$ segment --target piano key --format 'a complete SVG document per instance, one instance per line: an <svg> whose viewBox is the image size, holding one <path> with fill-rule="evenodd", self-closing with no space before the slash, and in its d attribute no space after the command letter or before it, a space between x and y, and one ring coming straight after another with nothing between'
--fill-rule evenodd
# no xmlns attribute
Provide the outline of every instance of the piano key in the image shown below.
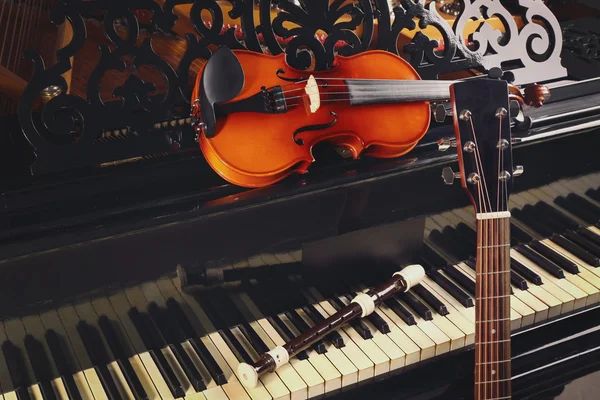
<svg viewBox="0 0 600 400"><path fill-rule="evenodd" d="M401 300L413 310L421 318L426 321L433 320L433 315L430 309L426 306L409 291L407 292L401 293L395 296L396 298Z"/></svg>
<svg viewBox="0 0 600 400"><path fill-rule="evenodd" d="M371 330L373 333L373 341L389 359L389 370L393 371L405 366L405 353L385 334L374 327L370 326ZM349 306L350 302L347 298L343 298L344 303ZM365 322L369 327L370 321L365 320Z"/></svg>
<svg viewBox="0 0 600 400"><path fill-rule="evenodd" d="M465 315L467 308L456 300L452 295L445 290L433 280L428 277L425 277L421 284L427 287L445 300L450 313L445 317L449 320L465 335L465 345L469 345L474 344L475 332L475 325L474 320ZM465 310L464 312L460 310Z"/></svg>
<svg viewBox="0 0 600 400"><path fill-rule="evenodd" d="M593 225L598 223L598 215L591 211L586 208L581 207L580 205L571 201L563 196L558 196L554 201L555 203L579 218L589 224Z"/></svg>
<svg viewBox="0 0 600 400"><path fill-rule="evenodd" d="M177 301L181 309L186 315L187 319L192 325L197 334L202 337L200 339L222 372L227 383L219 385L230 399L248 399L250 394L253 398L261 398L268 397L268 394L260 382L257 388L246 391L237 378L237 377L209 334L205 333L207 329L211 329L211 324L201 307L195 303L193 298L178 288L174 280L159 280L157 284L163 294ZM211 382L206 387L212 387ZM214 325L212 329L214 333Z"/></svg>
<svg viewBox="0 0 600 400"><path fill-rule="evenodd" d="M537 264L515 251L512 256L519 260L524 264L544 277L545 281L543 288L559 300L561 304L561 308L560 315L571 311L575 308L577 299L577 308L585 307L585 293L576 288L566 279L559 279L549 274ZM577 293L578 299L567 291L568 290Z"/></svg>
<svg viewBox="0 0 600 400"><path fill-rule="evenodd" d="M574 231L568 231L563 233L564 237L577 245L592 254L596 258L600 257L600 245L596 245L595 243L579 233Z"/></svg>
<svg viewBox="0 0 600 400"><path fill-rule="evenodd" d="M598 246L600 246L600 236L595 234L595 233L588 228L579 228L576 232Z"/></svg>
<svg viewBox="0 0 600 400"><path fill-rule="evenodd" d="M413 287L412 286L411 291L431 307L432 310L443 316L447 315L448 311L445 304L442 302L426 288L421 285L417 285Z"/></svg>
<svg viewBox="0 0 600 400"><path fill-rule="evenodd" d="M527 283L527 281L513 270L511 268L511 284L521 290L527 290L529 286ZM471 258L463 261L466 266L468 266L474 273L476 270L476 264L474 259ZM512 295L512 288L511 293Z"/></svg>
<svg viewBox="0 0 600 400"><path fill-rule="evenodd" d="M600 190L596 189L590 189L585 192L585 194L588 196L598 202L600 202Z"/></svg>
<svg viewBox="0 0 600 400"><path fill-rule="evenodd" d="M539 207L535 207L530 204L526 204L522 209L523 212L530 214L532 218L536 219L536 222L544 226L549 229L554 233L562 233L566 228L561 222L561 218L556 218L554 213L551 213L545 210L541 210Z"/></svg>
<svg viewBox="0 0 600 400"><path fill-rule="evenodd" d="M434 280L437 284L441 286L447 291L452 294L454 298L458 300L466 307L474 307L474 301L472 297L476 295L476 287L474 282L466 278L463 274L456 270L455 265L449 265L440 270L438 270L429 274L430 278ZM458 282L471 296L468 295L460 288L448 279L445 274ZM451 287L448 283L449 281L452 286ZM442 270L444 274L440 273ZM463 293L457 292L459 290Z"/></svg>
<svg viewBox="0 0 600 400"><path fill-rule="evenodd" d="M415 318L409 310L401 303L396 299L396 298L392 297L385 300L384 301L387 307L391 308L394 312L400 318L408 325L416 325L416 321Z"/></svg>
<svg viewBox="0 0 600 400"><path fill-rule="evenodd" d="M553 235L551 239L549 239L561 247L567 250L578 258L589 264L594 267L600 266L600 258L595 256L584 249L578 245L560 235Z"/></svg>
<svg viewBox="0 0 600 400"><path fill-rule="evenodd" d="M533 249L557 265L564 270L572 274L577 274L580 272L577 264L573 262L559 253L555 251L550 247L546 246L538 241L533 241L528 245Z"/></svg>
<svg viewBox="0 0 600 400"><path fill-rule="evenodd" d="M554 232L549 228L544 225L532 215L525 212L514 207L511 211L512 216L537 233L543 237L550 237Z"/></svg>
<svg viewBox="0 0 600 400"><path fill-rule="evenodd" d="M511 243L515 244L519 243L520 244L525 244L531 242L533 239L533 237L511 221L510 229L511 239Z"/></svg>
<svg viewBox="0 0 600 400"><path fill-rule="evenodd" d="M512 257L510 261L511 269L513 270L526 279L535 285L542 285L543 281L539 275L529 269L521 263Z"/></svg>
<svg viewBox="0 0 600 400"><path fill-rule="evenodd" d="M551 216L559 222L563 226L563 230L570 229L576 229L580 226L576 221L549 204L546 201L542 200L538 202L533 206L539 210L541 215Z"/></svg>
<svg viewBox="0 0 600 400"><path fill-rule="evenodd" d="M530 248L526 246L523 245L515 247L514 250L525 258L529 260L553 276L559 279L564 279L564 273L562 269L558 266L538 253L534 251Z"/></svg>
<svg viewBox="0 0 600 400"><path fill-rule="evenodd" d="M600 286L600 281L597 279L600 278L600 268L594 267L587 263L583 260L579 258L568 250L551 240L547 239L541 242L555 251L560 253L571 261L576 263L580 271L579 275L595 287Z"/></svg>

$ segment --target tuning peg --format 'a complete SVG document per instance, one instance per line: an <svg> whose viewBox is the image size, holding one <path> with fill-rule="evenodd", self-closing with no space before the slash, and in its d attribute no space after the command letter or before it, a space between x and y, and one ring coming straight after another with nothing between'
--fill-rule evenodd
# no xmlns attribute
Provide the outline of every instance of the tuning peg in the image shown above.
<svg viewBox="0 0 600 400"><path fill-rule="evenodd" d="M455 147L457 146L456 141L454 138L443 138L438 141L438 150L444 152L442 151L446 151L451 147Z"/></svg>
<svg viewBox="0 0 600 400"><path fill-rule="evenodd" d="M446 185L451 185L453 184L455 179L459 179L462 177L461 176L460 172L455 172L449 167L445 167L442 171L442 177Z"/></svg>
<svg viewBox="0 0 600 400"><path fill-rule="evenodd" d="M513 177L517 177L522 175L524 173L524 169L523 166L519 165L518 166L517 165L513 171Z"/></svg>
<svg viewBox="0 0 600 400"><path fill-rule="evenodd" d="M444 122L446 117L450 116L454 115L453 114L451 110L446 108L445 104L441 103L435 106L434 113L433 111L435 121L439 123L443 123Z"/></svg>

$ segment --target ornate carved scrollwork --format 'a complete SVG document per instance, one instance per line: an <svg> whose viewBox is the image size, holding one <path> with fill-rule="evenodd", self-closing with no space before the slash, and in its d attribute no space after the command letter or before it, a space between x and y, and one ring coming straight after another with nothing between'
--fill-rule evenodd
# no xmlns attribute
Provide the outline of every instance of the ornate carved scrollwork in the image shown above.
<svg viewBox="0 0 600 400"><path fill-rule="evenodd" d="M195 148L194 131L188 125L191 90L190 79L200 62L207 60L217 46L275 54L285 52L288 63L296 69L325 69L331 67L335 54L350 55L373 48L389 51L407 58L424 79L436 79L440 74L469 68L506 66L504 61L515 59L517 84L554 78L564 73L560 66L561 35L554 18L540 0L519 0L526 12L522 19L527 23L520 29L498 0L466 0L464 10L452 27L437 10L435 1L425 5L425 0L401 0L391 11L387 0L279 0L275 8L273 0L124 0L107 2L102 0L61 0L53 12L53 21L58 24L68 21L74 31L70 43L58 51L58 63L46 66L39 54L30 51L25 55L34 63L35 71L20 101L18 113L23 132L34 148L37 159L30 169L34 175ZM62 76L73 69L72 59L81 55L84 48L97 58L83 88L75 91ZM89 45L88 28L95 23L108 41L95 47ZM41 109L37 106L40 92L53 85L60 87L60 94L46 102ZM501 36L484 21L492 17L503 18L507 35ZM481 19L481 25L470 39L464 32L467 22L472 16ZM168 33L173 48L183 49L173 53L162 44L160 32ZM438 32L443 43L428 37L423 31L428 28ZM142 33L136 14L143 15L145 29ZM155 73L141 76L140 71L149 69ZM470 48L465 39L473 41Z"/></svg>

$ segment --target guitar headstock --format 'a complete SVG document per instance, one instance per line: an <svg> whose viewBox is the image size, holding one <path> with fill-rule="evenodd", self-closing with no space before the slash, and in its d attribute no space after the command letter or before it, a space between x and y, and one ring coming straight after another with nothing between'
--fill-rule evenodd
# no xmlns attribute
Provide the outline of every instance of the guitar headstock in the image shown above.
<svg viewBox="0 0 600 400"><path fill-rule="evenodd" d="M468 193L474 205L476 213L508 212L508 201L514 177L520 175L523 171L522 167L513 167L511 131L510 125L509 88L507 82L501 80L475 79L454 84L450 90L460 174L456 174L448 169L444 169L444 181L460 177L462 185Z"/></svg>

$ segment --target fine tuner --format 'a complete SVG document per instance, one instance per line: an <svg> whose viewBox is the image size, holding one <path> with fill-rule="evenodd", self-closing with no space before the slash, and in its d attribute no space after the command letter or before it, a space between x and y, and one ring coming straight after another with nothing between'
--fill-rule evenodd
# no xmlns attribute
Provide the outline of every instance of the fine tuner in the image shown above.
<svg viewBox="0 0 600 400"><path fill-rule="evenodd" d="M271 373L288 363L290 359L303 350L337 329L356 319L365 317L373 313L376 307L385 300L396 294L407 291L412 287L420 283L425 275L424 267L415 264L407 266L400 271L395 273L389 281L369 289L365 292L359 294L345 307L282 346L278 346L265 353L253 364L242 363L238 364L237 373L239 378L244 385L249 388L256 388L260 376L266 373Z"/></svg>

